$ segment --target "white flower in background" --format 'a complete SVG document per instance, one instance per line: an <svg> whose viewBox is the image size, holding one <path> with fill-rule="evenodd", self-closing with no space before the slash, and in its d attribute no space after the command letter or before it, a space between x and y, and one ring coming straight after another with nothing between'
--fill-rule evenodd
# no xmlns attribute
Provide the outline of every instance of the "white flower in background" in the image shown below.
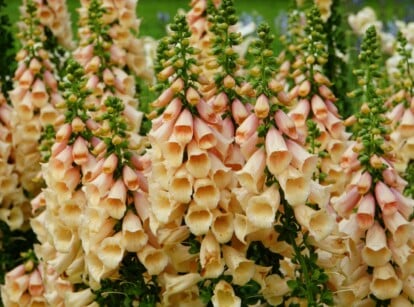
<svg viewBox="0 0 414 307"><path fill-rule="evenodd" d="M382 22L378 21L377 18L375 11L370 7L364 7L363 9L356 14L352 14L348 17L348 21L351 27L355 33L359 35L363 35L368 28L369 26L373 25L377 28L377 32L380 32L382 28Z"/></svg>

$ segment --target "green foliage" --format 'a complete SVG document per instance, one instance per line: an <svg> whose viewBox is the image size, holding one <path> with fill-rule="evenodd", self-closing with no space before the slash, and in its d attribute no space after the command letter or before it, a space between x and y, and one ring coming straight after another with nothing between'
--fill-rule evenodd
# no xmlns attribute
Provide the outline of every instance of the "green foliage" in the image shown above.
<svg viewBox="0 0 414 307"><path fill-rule="evenodd" d="M405 171L405 175L404 178L407 182L408 183L404 191L404 195L408 197L413 198L414 196L414 160L411 160L408 164L408 165Z"/></svg>
<svg viewBox="0 0 414 307"><path fill-rule="evenodd" d="M297 235L301 233L301 227L296 220L292 207L284 201L282 201L283 209L283 213L278 212L278 223L274 228L279 234L278 241L284 241L293 247L294 253L292 259L292 263L296 264L296 279L288 281L288 285L291 291L285 298L294 297L301 298L307 300L308 306L318 306L333 305L333 293L327 288L328 276L317 264L317 255L312 245L308 243L308 233L305 233L301 236ZM281 194L281 199L285 198Z"/></svg>
<svg viewBox="0 0 414 307"><path fill-rule="evenodd" d="M118 279L105 279L101 281L101 288L93 292L96 296L95 300L101 307L120 306L128 307L132 306L147 307L151 307L156 306L156 303L160 301L159 299L160 287L158 286L156 276L150 276L146 273L146 269L140 262L135 253L128 253L124 258L121 264L119 272L120 275Z"/></svg>
<svg viewBox="0 0 414 307"><path fill-rule="evenodd" d="M397 39L398 45L397 50L401 58L400 62L398 64L398 73L397 80L395 86L397 90L401 89L405 89L408 95L405 95L404 104L405 108L410 107L410 102L409 98L414 97L414 65L413 60L411 54L411 49L407 45L407 40L401 32L398 32Z"/></svg>
<svg viewBox="0 0 414 307"><path fill-rule="evenodd" d="M259 293L261 289L260 284L253 280L249 280L247 283L241 286L239 285L232 285L235 295L241 299L241 307L247 307L258 303L259 302L265 302L265 299ZM198 283L200 299L208 307L212 307L213 305L211 299L214 293L214 289L218 283L222 280L226 281L227 283L231 284L232 279L232 275L221 275L217 278L212 278L203 280Z"/></svg>
<svg viewBox="0 0 414 307"><path fill-rule="evenodd" d="M385 136L389 133L389 129L386 125L387 120L385 117L386 108L384 104L384 100L380 95L381 88L379 84L382 74L380 71L378 62L381 56L379 51L380 46L375 28L373 25L367 29L361 48L361 52L359 56L361 63L361 69L355 70L354 72L358 78L358 82L363 87L358 91L353 91L354 95L361 97L363 104L360 112L356 115L359 127L353 135L362 142L363 148L359 153L358 158L364 168L371 173L374 183L382 178L382 171L383 167L377 167L373 166L370 160L374 155L381 156L385 155Z"/></svg>
<svg viewBox="0 0 414 307"><path fill-rule="evenodd" d="M56 133L54 129L53 125L49 124L44 127L41 136L39 140L39 147L38 147L41 154L41 159L42 163L46 162L50 159L51 155L51 149L53 145L55 142L55 137Z"/></svg>
<svg viewBox="0 0 414 307"><path fill-rule="evenodd" d="M274 253L269 249L264 246L262 242L258 241L252 241L249 245L246 255L247 259L253 260L257 265L272 267L270 274L277 274L281 275L279 268L280 266L279 262L284 258L280 254Z"/></svg>
<svg viewBox="0 0 414 307"><path fill-rule="evenodd" d="M33 265L37 264L37 260L31 248L33 248L33 244L37 243L36 237L32 230L30 229L26 231L18 230L14 230L12 231L9 227L4 221L0 221L0 236L1 240L0 251L0 284L4 284L4 278L6 273L15 267L28 261L32 261Z"/></svg>
<svg viewBox="0 0 414 307"><path fill-rule="evenodd" d="M108 33L109 25L103 24L102 19L103 15L105 14L106 10L102 5L100 1L96 0L92 0L89 5L88 10L88 19L87 23L93 35L90 36L88 43L94 45L94 51L95 55L99 56L101 63L99 69L99 73L102 73L104 69L110 67L109 63L110 61L110 55L108 51L108 45L112 40Z"/></svg>
<svg viewBox="0 0 414 307"><path fill-rule="evenodd" d="M242 38L241 33L230 31L230 27L235 25L238 21L233 0L223 0L218 8L211 4L208 7L208 19L211 23L210 30L214 35L211 53L214 55L219 67L218 72L214 75L214 80L217 88L217 92L225 92L230 102L236 98L242 101L245 99L236 93L234 86L229 87L224 84L224 79L228 76L233 78L236 85L240 85L244 78L240 76L236 76L236 72L239 70L241 61L238 53L234 49L234 47L242 43Z"/></svg>
<svg viewBox="0 0 414 307"><path fill-rule="evenodd" d="M88 110L94 110L94 106L86 106L85 100L90 94L90 90L85 88L86 83L86 79L84 71L81 65L73 59L69 59L65 69L65 77L59 84L59 88L65 101L64 105L60 106L56 106L64 109L65 121L67 123L72 123L74 118L79 117L85 123L89 118ZM91 132L89 129L85 129L79 133L84 138L89 141L92 136ZM72 142L77 138L73 135Z"/></svg>
<svg viewBox="0 0 414 307"><path fill-rule="evenodd" d="M338 100L337 104L340 112L345 117L351 116L353 109L350 101L346 95L346 90L349 85L348 77L350 76L348 66L344 59L345 55L349 52L347 43L349 43L346 31L345 8L346 5L345 0L333 0L331 7L331 15L324 25L324 30L327 34L326 38L328 55L327 62L324 67L324 72L328 79L334 81L331 88Z"/></svg>
<svg viewBox="0 0 414 307"><path fill-rule="evenodd" d="M252 76L249 80L251 84L256 91L256 96L263 94L268 97L272 97L275 93L269 88L268 84L274 76L277 68L276 61L272 47L275 36L271 33L269 24L263 23L257 28L258 39L252 42L248 50L249 54L253 60L253 72L259 72L259 75Z"/></svg>
<svg viewBox="0 0 414 307"><path fill-rule="evenodd" d="M14 42L13 37L11 31L11 24L9 18L6 14L0 13L0 47L0 91L6 95L7 91L12 89L12 77L16 66L16 62L14 60ZM6 5L4 1L0 0L0 11L3 12L3 9Z"/></svg>
<svg viewBox="0 0 414 307"><path fill-rule="evenodd" d="M109 131L102 131L102 133L96 132L97 136L102 139L106 146L106 157L114 153L117 157L118 164L114 174L115 178L119 177L122 173L123 166L129 164L132 156L132 153L129 148L129 143L127 139L127 124L122 113L124 110L124 104L120 98L114 96L110 96L105 100L104 104L106 108L105 112L100 116L98 121L102 121L104 126L106 123Z"/></svg>

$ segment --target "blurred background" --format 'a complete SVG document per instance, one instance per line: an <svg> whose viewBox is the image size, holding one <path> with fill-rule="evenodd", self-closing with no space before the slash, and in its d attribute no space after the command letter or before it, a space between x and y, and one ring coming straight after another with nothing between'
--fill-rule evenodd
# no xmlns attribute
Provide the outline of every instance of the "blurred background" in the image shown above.
<svg viewBox="0 0 414 307"><path fill-rule="evenodd" d="M140 36L151 36L156 39L163 37L165 34L165 28L180 8L187 10L189 7L190 0L138 0L137 11L138 16L141 20ZM295 0L234 0L236 9L242 23L257 22L266 21L273 27L276 34L282 33L287 24L287 13L293 6ZM414 0L341 0L344 18L351 14L355 13L366 6L370 6L376 11L378 19L384 22L384 31L393 33L395 26L394 20L410 21L414 21ZM19 14L19 7L23 1L19 0L7 0L6 12L12 23L18 22ZM80 6L79 0L67 0L68 6L72 14L73 28L76 29L77 19L76 8Z"/></svg>

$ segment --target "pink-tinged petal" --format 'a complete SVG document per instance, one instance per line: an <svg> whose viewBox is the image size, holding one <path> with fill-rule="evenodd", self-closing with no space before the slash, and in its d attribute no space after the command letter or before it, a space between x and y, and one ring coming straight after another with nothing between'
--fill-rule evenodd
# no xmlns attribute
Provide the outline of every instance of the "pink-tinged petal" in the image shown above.
<svg viewBox="0 0 414 307"><path fill-rule="evenodd" d="M223 133L215 129L212 129L212 133L214 134L216 140L216 144L214 147L210 149L210 151L216 154L221 160L225 160L225 159L228 155L230 146L233 141L233 137L229 137L224 134L228 131L223 131ZM223 130L225 130L226 125L225 127L223 124ZM227 121L223 121L223 123L225 122Z"/></svg>
<svg viewBox="0 0 414 307"><path fill-rule="evenodd" d="M306 97L310 92L311 88L311 84L309 80L304 80L299 86L298 91L298 95L301 97Z"/></svg>
<svg viewBox="0 0 414 307"><path fill-rule="evenodd" d="M116 44L112 44L109 51L110 51L110 56L111 62L116 63L118 63L120 66L124 66L126 63L126 52Z"/></svg>
<svg viewBox="0 0 414 307"><path fill-rule="evenodd" d="M320 95L324 98L331 101L335 102L337 100L335 96L331 90L325 85L321 85L318 89Z"/></svg>
<svg viewBox="0 0 414 307"><path fill-rule="evenodd" d="M155 100L152 104L153 107L157 107L159 108L167 105L173 99L174 95L174 93L170 86Z"/></svg>
<svg viewBox="0 0 414 307"><path fill-rule="evenodd" d="M289 151L286 144L284 139L280 132L274 127L272 127L268 130L265 141L266 157L266 164L270 172L275 175L279 174L287 168L290 163L292 159L292 155Z"/></svg>
<svg viewBox="0 0 414 307"><path fill-rule="evenodd" d="M230 117L226 117L222 122L221 127L221 132L226 138L233 139L235 135L235 131L234 124Z"/></svg>
<svg viewBox="0 0 414 307"><path fill-rule="evenodd" d="M217 124L219 121L220 120L216 112L214 111L212 106L204 101L202 98L199 103L196 106L196 108L201 118L205 120L207 122L211 124Z"/></svg>
<svg viewBox="0 0 414 307"><path fill-rule="evenodd" d="M126 204L127 190L125 185L122 180L123 179L118 179L113 185L110 190L108 194L105 198L101 204L106 211L108 215L116 219L121 219L124 215L126 211Z"/></svg>
<svg viewBox="0 0 414 307"><path fill-rule="evenodd" d="M165 81L166 80L175 73L175 70L173 66L167 66L161 71L157 74L157 78L161 81Z"/></svg>
<svg viewBox="0 0 414 307"><path fill-rule="evenodd" d="M198 104L201 98L200 99L200 95L197 90L192 87L189 87L186 92L186 98L187 102L191 105L195 105Z"/></svg>
<svg viewBox="0 0 414 307"><path fill-rule="evenodd" d="M192 140L187 146L187 155L188 159L186 163L186 167L191 174L196 178L202 178L206 177L210 169L211 165L208 155L206 151L200 148L195 140Z"/></svg>
<svg viewBox="0 0 414 307"><path fill-rule="evenodd" d="M295 85L289 92L288 94L289 100L289 104L292 104L295 99L298 98L299 94L299 85Z"/></svg>
<svg viewBox="0 0 414 307"><path fill-rule="evenodd" d="M367 265L373 267L380 266L384 265L390 261L392 253L388 247L385 231L379 223L375 222L368 230L366 234L365 246L363 248L361 252L362 258Z"/></svg>
<svg viewBox="0 0 414 307"><path fill-rule="evenodd" d="M357 168L360 164L359 160L358 159L358 153L355 149L357 144L358 143L352 142L345 151L343 155L340 163L341 167L347 170L353 170Z"/></svg>
<svg viewBox="0 0 414 307"><path fill-rule="evenodd" d="M312 180L311 179L310 186L310 193L307 201L311 204L317 204L320 208L328 211L328 206L331 195L332 186L330 185L322 185L316 181ZM332 215L334 214L333 212Z"/></svg>
<svg viewBox="0 0 414 307"><path fill-rule="evenodd" d="M163 143L161 147L161 150L166 162L165 162L168 166L169 167L178 167L182 164L185 145L184 145L179 141L177 139L175 135L176 134L172 134L168 141Z"/></svg>
<svg viewBox="0 0 414 307"><path fill-rule="evenodd" d="M362 236L363 238L366 231L361 229L358 225L357 221L356 216L355 214L351 214L349 218L345 218L340 221L338 225L339 232L345 234L351 238L353 242L359 242ZM358 258L357 262L361 261L359 257ZM357 265L359 264L355 264L353 265ZM351 268L351 272L353 271Z"/></svg>
<svg viewBox="0 0 414 307"><path fill-rule="evenodd" d="M15 107L17 111L18 116L24 121L29 121L33 118L34 114L34 106L32 102L31 96L31 92L28 91L23 98Z"/></svg>
<svg viewBox="0 0 414 307"><path fill-rule="evenodd" d="M162 122L158 127L151 129L151 130L148 134L150 141L156 143L160 145L164 142L168 140L172 133L175 122L175 121L172 120L167 122Z"/></svg>
<svg viewBox="0 0 414 307"><path fill-rule="evenodd" d="M232 116L237 124L240 125L249 115L249 113L246 108L244 104L238 99L234 99L231 106L232 114Z"/></svg>
<svg viewBox="0 0 414 307"><path fill-rule="evenodd" d="M317 156L311 154L304 148L302 146L291 140L287 139L286 142L287 147L290 153L292 153L292 159L291 164L304 174L304 176L309 177L315 172L318 160Z"/></svg>
<svg viewBox="0 0 414 307"><path fill-rule="evenodd" d="M83 189L86 195L88 195L88 201L90 201L91 205L94 206L98 206L99 203L101 198L107 195L110 189L113 185L113 179L112 174L100 173L96 178L91 181L86 183L83 187Z"/></svg>
<svg viewBox="0 0 414 307"><path fill-rule="evenodd" d="M125 107L123 113L126 119L131 130L135 131L139 130L139 126L140 128L143 118L143 112L130 105L125 105Z"/></svg>
<svg viewBox="0 0 414 307"><path fill-rule="evenodd" d="M78 136L73 145L72 155L73 159L73 160L77 165L81 165L87 162L89 158L88 157L89 152L87 142L80 136Z"/></svg>
<svg viewBox="0 0 414 307"><path fill-rule="evenodd" d="M270 107L269 102L269 98L263 94L261 94L257 99L255 104L254 107L254 111L257 117L262 119L263 118L267 117L268 113L269 115Z"/></svg>
<svg viewBox="0 0 414 307"><path fill-rule="evenodd" d="M88 80L85 87L90 90L94 91L97 87L99 82L99 77L96 75L91 75Z"/></svg>
<svg viewBox="0 0 414 307"><path fill-rule="evenodd" d="M330 80L324 75L319 72L316 72L313 77L314 77L315 82L317 82L317 83L325 85L330 86L331 84Z"/></svg>
<svg viewBox="0 0 414 307"><path fill-rule="evenodd" d="M337 139L344 139L346 135L345 128L344 124L343 124L342 120L337 117L332 113L328 111L327 113L327 117L322 121L332 136Z"/></svg>
<svg viewBox="0 0 414 307"><path fill-rule="evenodd" d="M194 135L195 139L198 143L199 147L206 150L211 148L215 146L217 142L210 126L201 119L195 116L194 121Z"/></svg>
<svg viewBox="0 0 414 307"><path fill-rule="evenodd" d="M414 113L410 110L412 109L406 109L402 117L398 130L403 138L407 138L413 136L414 136Z"/></svg>
<svg viewBox="0 0 414 307"><path fill-rule="evenodd" d="M276 110L274 117L279 131L285 134L294 140L298 138L298 135L294 121L283 111L282 110L278 110L277 112Z"/></svg>
<svg viewBox="0 0 414 307"><path fill-rule="evenodd" d="M405 110L404 105L403 103L399 103L386 115L388 119L390 119L392 122L394 124L400 121L403 115Z"/></svg>
<svg viewBox="0 0 414 307"><path fill-rule="evenodd" d="M118 158L116 154L114 153L113 153L107 157L104 162L102 166L102 170L104 173L111 174L113 173L118 165Z"/></svg>
<svg viewBox="0 0 414 307"><path fill-rule="evenodd" d="M265 176L264 175L264 171L266 164L266 156L265 152L263 148L259 148L249 159L240 171L237 171L236 174L241 185L250 191L254 193L258 193L264 183Z"/></svg>
<svg viewBox="0 0 414 307"><path fill-rule="evenodd" d="M10 99L13 105L18 105L20 102L24 97L28 91L29 90L18 86L12 90L8 92Z"/></svg>
<svg viewBox="0 0 414 307"><path fill-rule="evenodd" d="M335 163L339 164L340 161L344 152L345 152L347 145L345 141L329 138L328 143L327 141L326 148L327 150L330 155L331 160ZM322 137L322 133L321 131L321 135Z"/></svg>
<svg viewBox="0 0 414 307"><path fill-rule="evenodd" d="M180 92L184 89L184 81L180 78L176 78L172 83L170 87L172 90L174 94L176 94Z"/></svg>
<svg viewBox="0 0 414 307"><path fill-rule="evenodd" d="M365 230L371 227L374 223L375 211L376 204L373 195L370 193L362 197L358 206L357 217L357 221L360 228Z"/></svg>
<svg viewBox="0 0 414 307"><path fill-rule="evenodd" d="M40 208L42 208L46 206L46 202L44 193L42 192L40 192L36 197L32 199L30 203L32 208L32 213L34 213Z"/></svg>
<svg viewBox="0 0 414 307"><path fill-rule="evenodd" d="M219 93L215 98L212 103L212 105L214 112L219 113L223 112L226 108L229 103L229 100L226 94L227 93L221 92L223 93Z"/></svg>
<svg viewBox="0 0 414 307"><path fill-rule="evenodd" d="M224 165L224 163L215 155L209 152L209 156L211 164L211 168L209 176L212 178L216 185L219 189L223 189L231 183L233 176L232 178L232 173L230 168Z"/></svg>
<svg viewBox="0 0 414 307"><path fill-rule="evenodd" d="M341 115L340 115L337 107L333 102L329 100L324 100L325 104L329 111L330 112L335 116L337 117L341 117Z"/></svg>
<svg viewBox="0 0 414 307"><path fill-rule="evenodd" d="M101 159L97 160L96 159L93 155L89 154L88 157L88 161L84 164L81 167L83 175L83 182L88 182L96 178L102 171L102 166L105 160Z"/></svg>
<svg viewBox="0 0 414 307"><path fill-rule="evenodd" d="M219 276L224 270L224 261L221 256L221 251L220 246L215 237L210 231L204 237L201 243L200 252L200 264L202 268L201 275L205 278L214 278Z"/></svg>
<svg viewBox="0 0 414 307"><path fill-rule="evenodd" d="M213 216L210 209L205 206L199 206L193 201L189 206L186 214L184 218L185 222L189 229L192 234L197 235L204 235L208 232L213 220Z"/></svg>
<svg viewBox="0 0 414 307"><path fill-rule="evenodd" d="M387 215L383 215L383 218L385 226L391 233L396 246L400 246L406 244L412 234L413 227L398 211L394 213Z"/></svg>
<svg viewBox="0 0 414 307"><path fill-rule="evenodd" d="M140 217L141 221L145 222L149 217L150 215L150 204L147 198L146 194L143 193L139 191L134 191L133 194L134 206L139 217Z"/></svg>
<svg viewBox="0 0 414 307"><path fill-rule="evenodd" d="M406 220L410 220L410 218L414 212L414 201L412 198L404 196L401 191L397 190L398 189L391 188L391 190L395 196L397 200L398 208L398 212L400 212Z"/></svg>
<svg viewBox="0 0 414 307"><path fill-rule="evenodd" d="M259 228L268 229L272 227L275 221L275 215L278 208L280 204L280 200L279 187L276 185L272 185L269 187L265 188L265 190L258 195L254 195L248 199L247 205L245 209L248 220L255 226Z"/></svg>
<svg viewBox="0 0 414 307"><path fill-rule="evenodd" d="M331 202L336 212L342 217L348 217L350 213L351 213L353 209L358 203L361 197L356 186L353 186L348 190L344 192L339 196L335 197L332 197Z"/></svg>
<svg viewBox="0 0 414 307"><path fill-rule="evenodd" d="M34 78L34 77L33 73L29 70L25 70L23 74L20 77L18 81L19 87L23 88L24 89L29 89L33 82Z"/></svg>
<svg viewBox="0 0 414 307"><path fill-rule="evenodd" d="M235 141L237 144L241 144L249 138L257 129L259 125L259 120L256 115L252 113L245 119L241 125L237 128L235 137Z"/></svg>
<svg viewBox="0 0 414 307"><path fill-rule="evenodd" d="M404 180L393 167L389 167L384 170L382 174L384 179L384 181L388 186L402 191L405 187L407 185L407 181Z"/></svg>
<svg viewBox="0 0 414 307"><path fill-rule="evenodd" d="M133 191L137 190L139 187L139 179L136 171L131 168L130 166L126 165L124 165L122 171L122 178L124 183L128 190Z"/></svg>
<svg viewBox="0 0 414 307"><path fill-rule="evenodd" d="M289 95L289 94L284 91L279 91L277 94L277 98L279 101L281 103L285 105L290 105L291 103L291 99Z"/></svg>
<svg viewBox="0 0 414 307"><path fill-rule="evenodd" d="M376 183L375 190L375 196L383 214L384 215L390 215L395 213L398 209L397 199L388 186L381 181L380 181Z"/></svg>
<svg viewBox="0 0 414 307"><path fill-rule="evenodd" d="M80 183L80 169L77 167L70 167L64 174L63 178L54 185L54 188L58 196L58 200L67 200L71 198L72 194L72 193Z"/></svg>
<svg viewBox="0 0 414 307"><path fill-rule="evenodd" d="M414 254L409 244L405 244L397 246L391 236L388 240L388 245L392 253L392 259L398 266L401 270L401 274L403 279L413 274L414 272Z"/></svg>
<svg viewBox="0 0 414 307"><path fill-rule="evenodd" d="M366 194L370 189L372 184L372 179L371 174L367 171L365 171L359 178L359 179L357 183L358 192L362 195Z"/></svg>
<svg viewBox="0 0 414 307"><path fill-rule="evenodd" d="M311 183L311 179L307 177L301 172L292 166L290 164L286 169L277 176L277 178L283 191L284 191L286 199L291 206L304 205L306 202L310 194Z"/></svg>
<svg viewBox="0 0 414 307"><path fill-rule="evenodd" d="M51 156L54 157L60 153L61 151L65 149L68 144L68 141L64 141L62 142L56 142L52 145L51 152Z"/></svg>
<svg viewBox="0 0 414 307"><path fill-rule="evenodd" d="M258 133L256 130L251 136L240 145L240 149L245 159L248 160L248 159L257 149L257 145L259 141L259 138Z"/></svg>
<svg viewBox="0 0 414 307"><path fill-rule="evenodd" d="M400 293L403 287L403 283L396 274L394 269L390 262L382 266L374 267L372 275L372 280L370 284L370 289L373 295L377 298L381 300L385 300L397 297Z"/></svg>
<svg viewBox="0 0 414 307"><path fill-rule="evenodd" d="M288 114L292 119L297 127L305 127L306 125L306 120L308 117L310 111L310 107L309 100L305 99L300 99L299 101L294 108L290 110Z"/></svg>
<svg viewBox="0 0 414 307"><path fill-rule="evenodd" d="M14 80L19 80L23 74L27 69L26 63L24 62L20 62L18 65L18 66L14 74Z"/></svg>
<svg viewBox="0 0 414 307"><path fill-rule="evenodd" d="M223 79L223 83L224 87L230 89L230 88L234 88L236 85L236 83L234 79L231 75L225 75L227 76Z"/></svg>
<svg viewBox="0 0 414 307"><path fill-rule="evenodd" d="M304 227L309 230L310 235L318 242L324 239L328 236L332 234L336 224L335 218L325 210L315 210L308 206L304 204L293 207L295 216L298 222Z"/></svg>
<svg viewBox="0 0 414 307"><path fill-rule="evenodd" d="M245 163L245 160L241 151L240 147L235 144L230 144L229 151L229 153L224 162L226 166L230 167L233 171L237 171L242 169Z"/></svg>
<svg viewBox="0 0 414 307"><path fill-rule="evenodd" d="M182 103L180 99L178 98L174 98L168 105L165 109L161 116L163 121L165 122L167 121L176 120L178 116L179 116L182 108Z"/></svg>
<svg viewBox="0 0 414 307"><path fill-rule="evenodd" d="M30 275L29 280L28 290L30 294L31 295L35 297L40 296L41 296L44 291L43 281L39 272L37 269L34 269Z"/></svg>
<svg viewBox="0 0 414 307"><path fill-rule="evenodd" d="M52 172L52 176L56 179L61 179L66 171L70 168L73 162L72 153L72 147L70 146L66 146L63 150L49 161L49 168L50 166Z"/></svg>
<svg viewBox="0 0 414 307"><path fill-rule="evenodd" d="M312 111L317 119L322 121L326 119L328 115L328 111L327 107L325 103L319 95L314 95L311 100Z"/></svg>
<svg viewBox="0 0 414 307"><path fill-rule="evenodd" d="M22 276L25 275L26 271L24 264L22 264L17 266L10 271L7 272L5 276L6 283L9 284L12 280Z"/></svg>
<svg viewBox="0 0 414 307"><path fill-rule="evenodd" d="M48 102L49 96L47 92L46 87L44 83L41 79L36 79L32 86L31 93L32 102L35 107L40 108L44 106Z"/></svg>

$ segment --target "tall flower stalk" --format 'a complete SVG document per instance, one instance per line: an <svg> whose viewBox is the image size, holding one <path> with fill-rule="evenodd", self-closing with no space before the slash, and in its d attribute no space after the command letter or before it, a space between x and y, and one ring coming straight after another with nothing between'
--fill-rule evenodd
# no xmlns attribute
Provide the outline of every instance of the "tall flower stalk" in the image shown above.
<svg viewBox="0 0 414 307"><path fill-rule="evenodd" d="M352 246L352 252L346 257L348 264L342 267L346 280L342 287L354 288L363 278L370 280L369 287L361 292L353 292L352 300L374 301L378 304L385 304L397 299L405 299L408 284L412 281L406 269L407 264L413 255L409 246L409 238L413 228L410 219L413 211L411 201L402 194L407 182L400 177L393 164L392 146L389 141L390 123L386 116L387 109L379 87L381 75L378 63L380 59L378 37L375 29L372 25L366 32L359 57L362 66L356 73L361 87L353 92L363 101L361 109L357 116L358 127L354 133L355 141L344 156L341 164L352 176L351 182L340 196L332 198L331 202L340 219L339 230L349 235L350 241L348 246ZM359 270L359 274L354 274L355 270ZM344 295L339 298L346 299Z"/></svg>

